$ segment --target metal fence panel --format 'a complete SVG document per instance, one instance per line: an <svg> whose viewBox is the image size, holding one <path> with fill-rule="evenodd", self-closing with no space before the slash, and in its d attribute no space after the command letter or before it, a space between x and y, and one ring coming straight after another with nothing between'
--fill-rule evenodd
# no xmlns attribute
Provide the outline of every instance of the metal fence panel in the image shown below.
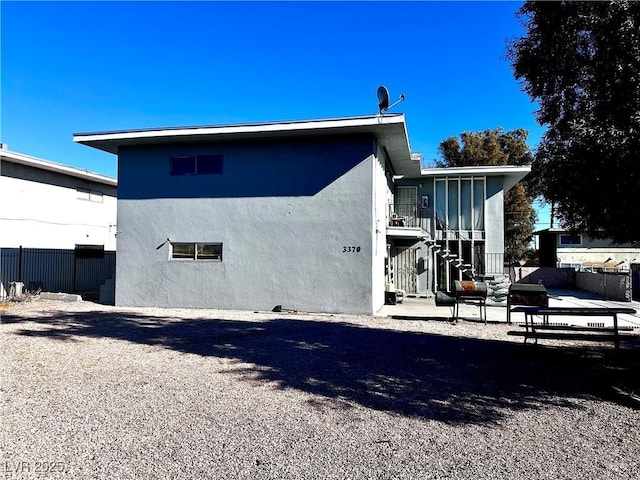
<svg viewBox="0 0 640 480"><path fill-rule="evenodd" d="M76 283L75 290L80 292L87 291L95 291L99 290L100 286L107 279L113 276L115 271L115 252L105 252L104 258L80 258L76 259Z"/></svg>
<svg viewBox="0 0 640 480"><path fill-rule="evenodd" d="M69 292L74 291L73 286L73 267L74 255L73 251L65 250L39 249L23 249L22 274L22 281L28 290L34 290L40 287L43 291L62 292Z"/></svg>
<svg viewBox="0 0 640 480"><path fill-rule="evenodd" d="M104 258L77 258L75 250L31 248L1 248L0 253L0 281L8 293L10 287L10 283L14 281L22 281L26 290L34 290L41 287L43 291L59 292L74 292L79 293L99 290L100 285L115 274L115 251L104 252Z"/></svg>
<svg viewBox="0 0 640 480"><path fill-rule="evenodd" d="M1 290L0 294L9 292L10 282L18 279L19 273L19 248L4 248L0 250L0 281L5 289L0 289Z"/></svg>

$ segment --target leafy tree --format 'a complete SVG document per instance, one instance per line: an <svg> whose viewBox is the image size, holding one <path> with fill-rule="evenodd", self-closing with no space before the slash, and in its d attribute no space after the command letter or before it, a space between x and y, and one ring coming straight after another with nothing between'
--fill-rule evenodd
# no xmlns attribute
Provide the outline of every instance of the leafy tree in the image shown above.
<svg viewBox="0 0 640 480"><path fill-rule="evenodd" d="M510 41L507 54L515 75L527 93L539 106L536 116L538 122L548 127L538 148L532 170L537 191L553 204L561 225L571 230L582 232L593 238L609 238L618 243L634 243L640 246L640 208L638 208L640 175L640 2L618 0L603 2L525 2L518 13L527 35Z"/></svg>
<svg viewBox="0 0 640 480"><path fill-rule="evenodd" d="M476 133L465 132L460 135L462 146L456 137L451 137L441 142L439 146L439 150L442 156L442 160L436 160L436 167L523 165L531 164L533 156L526 142L528 131L521 129L505 132L501 129L494 129ZM524 258L531 240L533 228L537 218L536 213L532 206L533 198L527 190L526 184L520 183L506 193L504 199L505 221L505 257L511 261Z"/></svg>

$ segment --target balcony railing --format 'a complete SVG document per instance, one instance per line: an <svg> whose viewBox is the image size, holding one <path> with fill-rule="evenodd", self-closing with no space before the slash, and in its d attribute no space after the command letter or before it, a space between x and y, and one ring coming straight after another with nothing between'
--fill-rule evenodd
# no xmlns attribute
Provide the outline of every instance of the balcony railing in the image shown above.
<svg viewBox="0 0 640 480"><path fill-rule="evenodd" d="M421 228L430 234L432 234L431 227L431 218L427 215L428 211L415 204L389 204L389 212L388 216L389 222L389 226L394 227L417 228Z"/></svg>
<svg viewBox="0 0 640 480"><path fill-rule="evenodd" d="M503 274L505 270L504 263L504 254L500 253L485 253L478 259L476 259L476 270L477 274Z"/></svg>
<svg viewBox="0 0 640 480"><path fill-rule="evenodd" d="M453 228L438 218L435 221L436 229L432 237L439 241L450 240L448 241L455 240L453 241L461 240L465 241L476 240L485 240L485 234L484 230L473 230Z"/></svg>

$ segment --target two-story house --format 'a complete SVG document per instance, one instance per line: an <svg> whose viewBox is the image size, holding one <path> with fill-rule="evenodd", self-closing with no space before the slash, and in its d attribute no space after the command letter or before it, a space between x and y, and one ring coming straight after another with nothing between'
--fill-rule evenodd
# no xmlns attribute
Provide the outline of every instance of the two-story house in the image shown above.
<svg viewBox="0 0 640 480"><path fill-rule="evenodd" d="M12 282L21 282L27 288L37 285L53 291L84 292L97 290L115 269L117 186L117 179L85 170L53 162L10 150L4 144L0 144L0 300L5 298Z"/></svg>
<svg viewBox="0 0 640 480"><path fill-rule="evenodd" d="M502 269L503 241L503 192L525 176L530 167L479 167L456 169L422 170L419 157L411 154L404 114L382 115L271 123L135 130L74 134L74 141L118 155L118 254L116 272L116 305L266 310L277 306L302 311L374 314L385 304L385 285L392 284L409 292L429 292L447 285L453 275L476 274Z"/></svg>
<svg viewBox="0 0 640 480"><path fill-rule="evenodd" d="M568 267L578 270L628 271L632 263L640 263L640 248L630 244L615 244L611 239L593 239L580 233L573 233L561 228L546 228L533 233L539 237L539 250L540 266L557 268Z"/></svg>
<svg viewBox="0 0 640 480"><path fill-rule="evenodd" d="M73 249L77 245L95 245L107 250L116 250L116 219L117 179L81 169L53 162L10 150L3 145L0 149L0 247L25 247Z"/></svg>

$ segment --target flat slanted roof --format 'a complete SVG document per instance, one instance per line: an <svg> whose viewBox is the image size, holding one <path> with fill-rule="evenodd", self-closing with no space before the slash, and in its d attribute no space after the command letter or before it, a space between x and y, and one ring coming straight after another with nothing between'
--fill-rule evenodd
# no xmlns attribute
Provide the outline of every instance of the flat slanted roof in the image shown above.
<svg viewBox="0 0 640 480"><path fill-rule="evenodd" d="M302 120L295 121L205 126L158 128L86 133L77 133L73 135L73 140L78 143L111 153L118 154L119 147L139 145L154 145L172 143L214 142L234 140L289 138L314 136L371 134L380 142L387 152L396 175L420 175L420 161L411 156L404 114L387 114L371 116L347 117L332 119Z"/></svg>
<svg viewBox="0 0 640 480"><path fill-rule="evenodd" d="M463 176L504 176L504 192L508 191L525 177L531 170L531 165L518 166L508 165L506 166L473 166L442 168L427 168L421 170L421 177L428 177Z"/></svg>
<svg viewBox="0 0 640 480"><path fill-rule="evenodd" d="M116 187L118 182L115 178L95 173L85 169L81 169L57 163L4 149L0 149L0 159L4 162L19 164L38 169L57 173Z"/></svg>

